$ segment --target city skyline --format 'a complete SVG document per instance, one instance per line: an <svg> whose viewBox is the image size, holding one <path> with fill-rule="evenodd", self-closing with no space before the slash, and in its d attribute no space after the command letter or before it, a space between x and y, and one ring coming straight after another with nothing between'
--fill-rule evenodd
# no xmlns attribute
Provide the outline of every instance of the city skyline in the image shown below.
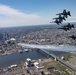
<svg viewBox="0 0 76 75"><path fill-rule="evenodd" d="M69 0L71 1L67 0L68 1L62 0L22 0L22 1L20 0L16 1L18 0L13 0L9 1L11 0L7 0L3 1L5 0L0 0L0 27L7 27L16 26L20 26L35 25L46 24L50 24L50 21L52 21L52 18L57 17L56 14L63 11L63 9L66 9L67 11L71 11L71 15L73 15L67 19L66 22L76 22L76 18L75 11L76 13L75 6L76 1L74 0Z"/></svg>

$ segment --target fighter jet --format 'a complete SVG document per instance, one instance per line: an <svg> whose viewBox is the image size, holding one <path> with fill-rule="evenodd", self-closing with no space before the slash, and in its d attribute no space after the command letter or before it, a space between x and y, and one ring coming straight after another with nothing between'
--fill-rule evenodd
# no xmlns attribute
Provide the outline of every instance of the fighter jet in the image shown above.
<svg viewBox="0 0 76 75"><path fill-rule="evenodd" d="M51 23L55 23L59 25L62 24L60 20L56 19L55 21L49 22Z"/></svg>
<svg viewBox="0 0 76 75"><path fill-rule="evenodd" d="M69 22L67 26L69 29L75 28L73 24L71 25Z"/></svg>
<svg viewBox="0 0 76 75"><path fill-rule="evenodd" d="M76 36L74 35L68 37L71 38L74 40L76 39Z"/></svg>
<svg viewBox="0 0 76 75"><path fill-rule="evenodd" d="M66 31L70 29L66 26L64 26L60 28L57 29L62 29Z"/></svg>
<svg viewBox="0 0 76 75"><path fill-rule="evenodd" d="M68 30L72 30L70 29L75 28L73 24L68 23L68 25L65 25L60 28L57 29L62 29L66 31Z"/></svg>
<svg viewBox="0 0 76 75"><path fill-rule="evenodd" d="M65 8L62 13L55 14L58 15L62 15L67 18L69 16L71 16L70 11L66 11Z"/></svg>
<svg viewBox="0 0 76 75"><path fill-rule="evenodd" d="M59 15L59 17L55 18L52 19L57 19L61 22L63 22L63 20L66 20L64 16Z"/></svg>

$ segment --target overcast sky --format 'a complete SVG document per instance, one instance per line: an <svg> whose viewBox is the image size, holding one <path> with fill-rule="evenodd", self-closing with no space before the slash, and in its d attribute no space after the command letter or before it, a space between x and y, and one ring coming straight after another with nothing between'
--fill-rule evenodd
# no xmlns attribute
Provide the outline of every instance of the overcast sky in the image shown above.
<svg viewBox="0 0 76 75"><path fill-rule="evenodd" d="M70 21L75 22L76 22L76 0L0 0L0 27L6 27L10 26L8 27L15 26L34 25L46 24L50 24L50 21L52 21L52 18L57 17L55 14L62 12L63 10L64 9L71 11L71 15L73 15L67 19L66 22Z"/></svg>

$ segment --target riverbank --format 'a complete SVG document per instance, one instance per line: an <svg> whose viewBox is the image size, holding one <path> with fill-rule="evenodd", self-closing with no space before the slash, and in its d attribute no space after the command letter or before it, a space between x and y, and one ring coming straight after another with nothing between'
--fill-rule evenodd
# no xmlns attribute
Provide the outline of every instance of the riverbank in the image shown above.
<svg viewBox="0 0 76 75"><path fill-rule="evenodd" d="M70 74L73 74L76 75L76 72L69 69L69 68L63 65L64 65L56 61L52 60L51 58L38 59L38 60L36 59L36 60L31 60L31 62L33 64L33 66L27 68L27 65L26 62L27 62L27 60L25 60L18 63L15 63L15 64L9 66L4 68L0 68L0 75L10 75L11 74L11 75L25 75L26 74L26 75L33 75L33 74L38 74L38 75L41 75L42 72L46 74L52 74L52 75L55 75L56 74L56 75L58 74L61 75L61 74L64 74L64 75L70 75ZM38 65L35 65L35 64L38 64ZM39 67L37 68L37 67ZM38 68L40 68L38 69Z"/></svg>
<svg viewBox="0 0 76 75"><path fill-rule="evenodd" d="M4 56L13 54L18 53L22 53L27 52L25 53L32 51L36 49L28 48L24 48L17 50L13 50L7 51L0 53L0 56Z"/></svg>
<svg viewBox="0 0 76 75"><path fill-rule="evenodd" d="M28 58L31 58L33 60L38 59L45 58L45 56L39 53L35 50L32 51L20 53L16 53L3 56L0 56L0 67L7 66L12 65L10 64L15 64L16 63L24 60Z"/></svg>

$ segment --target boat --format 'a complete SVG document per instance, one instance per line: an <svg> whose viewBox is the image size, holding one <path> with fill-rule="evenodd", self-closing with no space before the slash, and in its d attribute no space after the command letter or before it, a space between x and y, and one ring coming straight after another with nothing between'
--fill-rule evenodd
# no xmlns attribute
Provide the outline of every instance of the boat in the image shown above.
<svg viewBox="0 0 76 75"><path fill-rule="evenodd" d="M29 50L28 49L24 49L25 52L29 52Z"/></svg>

